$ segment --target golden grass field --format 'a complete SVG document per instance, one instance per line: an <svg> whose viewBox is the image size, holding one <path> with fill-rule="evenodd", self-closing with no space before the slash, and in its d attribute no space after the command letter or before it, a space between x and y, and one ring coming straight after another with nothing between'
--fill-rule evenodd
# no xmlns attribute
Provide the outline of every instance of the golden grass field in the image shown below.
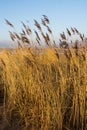
<svg viewBox="0 0 87 130"><path fill-rule="evenodd" d="M83 37L80 39L85 43L85 47L77 47L77 41L74 47L70 47L66 44L64 44L64 48L61 43L61 47L57 47L53 38L51 43L48 37L44 37L45 36L38 23L36 28L39 28L43 37L47 46L45 47L41 46L41 42L37 33L36 34L37 38L38 38L37 42L39 43L39 47L31 45L28 42L30 41L24 41L29 39L25 36L21 40L19 34L15 33L16 37L12 32L10 32L11 38L18 40L18 42L22 45L18 44L18 48L12 50L10 49L3 49L0 53L0 94L3 96L0 96L1 100L0 105L0 130L87 130L86 122L87 124L87 96L86 98L87 92L87 51L86 40L82 39ZM43 23L47 28L52 37L52 33L50 29L47 25L46 20L47 17L45 17ZM62 40L65 40L64 36L65 35L61 34ZM29 46L24 46L26 42L29 44ZM77 33L78 30L71 28ZM54 42L54 46L50 45ZM83 35L77 34L81 37ZM70 32L67 33L70 35ZM26 30L26 25L25 28Z"/></svg>

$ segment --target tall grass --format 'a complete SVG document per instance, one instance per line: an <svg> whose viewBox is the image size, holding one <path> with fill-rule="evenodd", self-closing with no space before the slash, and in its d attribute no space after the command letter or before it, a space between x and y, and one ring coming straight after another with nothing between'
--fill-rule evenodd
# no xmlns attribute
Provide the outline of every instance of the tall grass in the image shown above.
<svg viewBox="0 0 87 130"><path fill-rule="evenodd" d="M48 32L45 34L42 29L39 23L35 19L35 25L39 31L40 35L36 30L35 32L37 44L33 44L31 38L31 34L33 37L32 31L29 27L22 22L24 28L21 34L10 32L10 35L13 41L18 41L18 48L11 50L3 50L0 54L0 87L3 87L4 91L3 111L2 116L3 116L2 120L1 129L12 130L86 130L86 104L87 70L87 55L86 38L75 28L71 28L71 32L68 28L67 31L67 35L70 37L75 34L80 36L81 42L86 44L81 48L79 44L80 42L74 41L71 47L64 32L60 34L61 39L60 40L60 46L58 46L54 39L54 37L49 25L50 22L47 16L43 16L42 23L46 28ZM42 37L46 46L47 47L42 47ZM7 20L6 19L7 25L8 23L11 27L15 27Z"/></svg>

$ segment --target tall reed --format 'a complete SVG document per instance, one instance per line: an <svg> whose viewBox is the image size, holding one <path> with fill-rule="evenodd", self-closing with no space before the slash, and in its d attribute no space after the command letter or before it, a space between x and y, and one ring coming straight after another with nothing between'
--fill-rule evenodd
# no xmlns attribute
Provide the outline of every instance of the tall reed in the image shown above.
<svg viewBox="0 0 87 130"><path fill-rule="evenodd" d="M41 21L43 26L45 26L48 32L45 34L40 24L35 20L34 20L36 28L39 29L34 31L36 38L35 44L34 45L31 39L32 31L29 27L22 22L23 28L22 32L19 34L16 32L9 32L12 40L18 42L18 48L14 49L4 50L0 53L0 71L2 75L0 77L2 86L4 90L3 113L3 122L2 127L9 130L38 130L86 130L86 101L87 73L87 54L86 39L76 28L66 29L67 33L60 33L60 46L55 42L52 30L51 30L49 25L50 23L49 19L44 15ZM81 41L76 41L70 44L70 40L68 41L67 37L73 38L72 35L78 35ZM6 19L7 24L8 24L13 28L13 24ZM45 48L42 44L42 38L44 40ZM83 43L85 43L83 47L82 46Z"/></svg>

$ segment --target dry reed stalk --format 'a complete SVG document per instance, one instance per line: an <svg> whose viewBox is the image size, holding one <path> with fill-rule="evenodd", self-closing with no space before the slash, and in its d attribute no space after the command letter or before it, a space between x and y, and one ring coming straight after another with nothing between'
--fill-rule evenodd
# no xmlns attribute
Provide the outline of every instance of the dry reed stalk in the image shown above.
<svg viewBox="0 0 87 130"><path fill-rule="evenodd" d="M46 48L34 47L31 42L30 37L32 31L28 26L23 23L23 27L22 34L13 33L9 32L13 40L17 40L21 49L15 49L12 53L9 49L9 51L3 51L0 55L1 62L1 66L3 66L3 79L4 87L8 96L7 101L6 116L11 124L13 120L13 124L12 127L16 125L18 128L22 129L21 126L22 124L25 129L30 129L53 130L74 129L79 130L80 128L83 130L85 129L85 124L86 124L85 120L86 106L85 107L86 99L86 85L87 73L86 75L87 69L87 47L83 48L80 52L79 41L74 43L73 42L74 47L70 47L67 37L64 32L59 35L61 35L60 44L62 48L54 47L52 45L53 39L51 40L50 36L52 36L52 31L48 25L50 20L45 16L41 23L46 27L48 33L44 33L39 23L35 19L35 25L40 32L47 46ZM75 28L71 28L71 32L67 27L67 33L70 38L72 33L80 36L82 41L85 39L83 35L79 33L79 31ZM41 47L41 39L36 30L35 32L36 40ZM24 47L26 43L32 46ZM13 118L15 114L19 117ZM60 54L59 50L64 52ZM16 119L20 119L19 123Z"/></svg>

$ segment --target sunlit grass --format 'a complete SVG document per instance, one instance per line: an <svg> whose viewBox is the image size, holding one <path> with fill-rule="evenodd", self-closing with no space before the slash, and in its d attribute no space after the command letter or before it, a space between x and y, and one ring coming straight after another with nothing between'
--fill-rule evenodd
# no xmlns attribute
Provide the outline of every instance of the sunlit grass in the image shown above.
<svg viewBox="0 0 87 130"><path fill-rule="evenodd" d="M62 40L60 43L60 47L57 46L53 38L51 42L48 37L44 37L43 32L36 20L35 24L40 31L44 39L47 46L45 47L41 46L41 42L38 37L38 43L40 43L38 47L33 46L33 44L30 45L28 42L29 39L27 39L26 34L22 37L18 34L14 35L10 32L12 38L17 40L19 39L18 43L21 43L21 45L19 44L18 48L11 50L4 50L0 52L0 87L2 87L4 91L3 111L2 116L3 116L2 121L1 127L5 127L6 130L63 130L86 130L86 99L87 77L87 53L86 40L83 36L82 43L84 39L85 41L85 47L79 47L76 41L72 47L68 45L68 41L66 42L63 40L67 40L65 34L61 34ZM44 17L47 23L43 23L47 28L52 37L53 35L50 29L47 25L50 21ZM79 33L78 35L81 36L77 29L75 28L71 31L74 33ZM67 29L69 35L71 36L71 32ZM26 42L29 44L27 47L25 44ZM23 25L27 30L26 25ZM25 38L27 41L23 41Z"/></svg>

